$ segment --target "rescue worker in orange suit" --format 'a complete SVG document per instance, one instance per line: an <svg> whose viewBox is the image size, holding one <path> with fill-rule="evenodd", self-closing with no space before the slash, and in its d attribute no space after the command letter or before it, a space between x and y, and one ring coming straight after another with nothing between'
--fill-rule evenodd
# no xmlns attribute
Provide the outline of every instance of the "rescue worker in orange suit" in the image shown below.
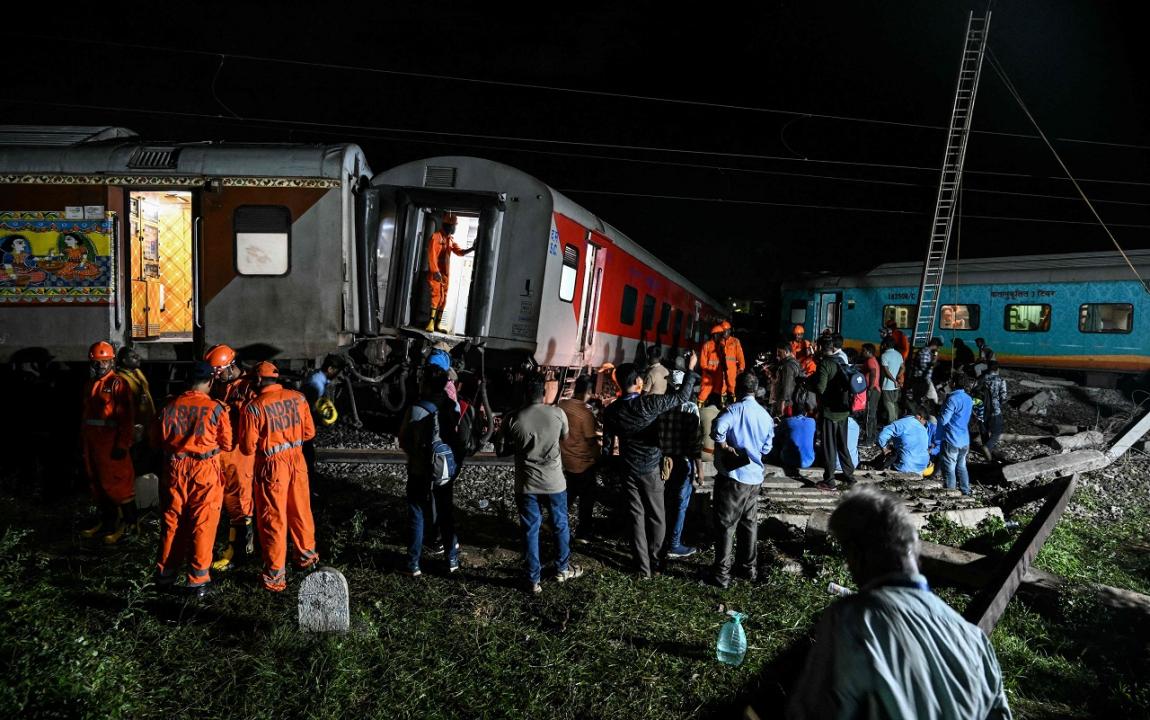
<svg viewBox="0 0 1150 720"><path fill-rule="evenodd" d="M129 384L114 372L115 351L110 343L102 340L92 345L89 350L90 378L85 387L83 398L81 436L85 469L90 480L94 499L100 510L100 523L81 532L82 537L91 538L101 535L106 544L115 544L135 529L137 520L135 501L135 473L129 450L133 444L135 403Z"/></svg>
<svg viewBox="0 0 1150 720"><path fill-rule="evenodd" d="M727 360L725 354L723 325L715 325L711 330L711 339L704 342L699 353L698 367L701 374L701 380L698 400L701 406L705 404L713 392L724 395L727 381Z"/></svg>
<svg viewBox="0 0 1150 720"><path fill-rule="evenodd" d="M315 566L319 559L316 551L306 463L300 446L315 436L315 430L308 403L301 393L283 388L278 382L278 370L271 362L261 362L252 370L259 385L258 394L243 410L239 445L245 454L255 454L255 491L258 529L264 562L262 585L268 591L279 592L286 589L286 564L289 535L296 552L293 564L300 570Z"/></svg>
<svg viewBox="0 0 1150 720"><path fill-rule="evenodd" d="M466 249L460 248L454 241L453 234L457 225L457 217L452 214L445 214L442 220L440 230L433 233L428 243L427 259L431 314L426 330L442 332L440 325L446 303L449 281L449 267L450 261L449 252L461 257L475 250L474 246Z"/></svg>
<svg viewBox="0 0 1150 720"><path fill-rule="evenodd" d="M237 556L249 555L254 552L253 493L254 456L241 453L237 441L234 447L221 447L221 461L223 476L223 505L229 519L228 542L221 554L212 565L212 569L219 571L228 568ZM255 395L250 379L246 378L236 360L236 352L226 344L212 346L206 353L204 359L213 369L214 379L211 389L211 397L227 406L234 435L238 435L242 409Z"/></svg>
<svg viewBox="0 0 1150 720"><path fill-rule="evenodd" d="M908 339L904 333L899 329L896 321L892 319L887 322L886 325L895 348L903 358L904 364L908 358L910 351L910 344Z"/></svg>
<svg viewBox="0 0 1150 720"><path fill-rule="evenodd" d="M166 457L162 494L162 523L155 581L160 588L170 588L175 584L177 570L187 562L187 589L192 596L201 597L210 592L212 555L223 495L221 452L233 446L233 432L227 406L208 395L215 373L210 364L202 361L196 363L191 372L191 388L165 405L151 431Z"/></svg>
<svg viewBox="0 0 1150 720"><path fill-rule="evenodd" d="M731 323L725 320L720 324L723 329L723 346L726 365L726 371L723 394L725 404L733 403L735 399L735 381L738 374L746 370L746 364L742 346L740 341L732 335L732 328Z"/></svg>
<svg viewBox="0 0 1150 720"><path fill-rule="evenodd" d="M812 377L817 371L817 363L813 346L810 341L805 340L805 330L804 326L800 324L795 324L792 331L791 349L795 358L799 363L806 377Z"/></svg>
<svg viewBox="0 0 1150 720"><path fill-rule="evenodd" d="M152 452L145 441L147 431L155 415L155 406L148 381L141 369L142 359L132 348L125 346L117 352L115 368L116 374L128 385L133 397L135 411L133 433L133 445L130 451L132 458L134 472L149 472L157 466L152 457Z"/></svg>

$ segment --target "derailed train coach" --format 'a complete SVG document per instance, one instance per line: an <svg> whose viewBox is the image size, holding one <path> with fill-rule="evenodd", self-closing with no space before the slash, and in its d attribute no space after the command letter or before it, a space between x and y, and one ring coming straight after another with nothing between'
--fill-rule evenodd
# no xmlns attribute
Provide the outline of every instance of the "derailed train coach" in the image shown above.
<svg viewBox="0 0 1150 720"><path fill-rule="evenodd" d="M354 144L318 145L148 142L118 128L11 128L0 131L0 363L16 363L27 353L81 363L91 342L108 337L117 346L132 345L153 368L198 357L207 346L223 341L239 349L244 359L272 359L289 369L315 365L326 353L341 352L353 360L354 376L393 407L423 353L436 342L456 348L461 361L479 354L488 368L539 368L561 382L583 371L638 358L644 348L656 344L667 352L693 346L716 320L719 304L614 228L543 183L511 167L476 158L445 157L410 163L373 177L363 152ZM458 217L455 242L475 252L451 258L443 333L425 331L429 311L427 257L429 240L448 213Z"/></svg>

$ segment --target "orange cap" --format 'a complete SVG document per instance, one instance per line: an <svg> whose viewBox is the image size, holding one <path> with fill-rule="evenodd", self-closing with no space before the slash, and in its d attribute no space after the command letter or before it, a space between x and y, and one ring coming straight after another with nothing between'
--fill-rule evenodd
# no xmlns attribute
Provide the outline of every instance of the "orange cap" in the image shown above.
<svg viewBox="0 0 1150 720"><path fill-rule="evenodd" d="M90 361L114 360L115 356L115 352L113 347L108 341L100 341L93 344L89 349L88 356Z"/></svg>
<svg viewBox="0 0 1150 720"><path fill-rule="evenodd" d="M278 370L272 362L264 361L259 363L253 368L253 372L256 377L263 378L278 378L279 376Z"/></svg>
<svg viewBox="0 0 1150 720"><path fill-rule="evenodd" d="M217 370L225 368L231 365L235 362L235 351L226 344L218 344L213 346L205 353L204 360L210 364L212 368Z"/></svg>
<svg viewBox="0 0 1150 720"><path fill-rule="evenodd" d="M797 333L805 334L805 330L804 326L800 324L795 324L792 330L793 334L799 334Z"/></svg>

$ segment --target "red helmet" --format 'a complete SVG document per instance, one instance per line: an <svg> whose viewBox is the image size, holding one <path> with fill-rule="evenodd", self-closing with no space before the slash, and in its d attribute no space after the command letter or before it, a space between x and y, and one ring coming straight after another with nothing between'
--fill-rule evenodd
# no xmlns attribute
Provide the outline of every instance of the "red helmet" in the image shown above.
<svg viewBox="0 0 1150 720"><path fill-rule="evenodd" d="M278 378L279 376L278 370L272 362L264 361L257 364L253 369L254 375L259 378Z"/></svg>
<svg viewBox="0 0 1150 720"><path fill-rule="evenodd" d="M226 344L218 344L213 346L205 353L204 360L210 364L214 370L218 370L223 369L235 363L235 351Z"/></svg>
<svg viewBox="0 0 1150 720"><path fill-rule="evenodd" d="M112 345L106 341L100 341L93 344L89 349L88 356L90 361L95 361L114 360L115 356L115 351Z"/></svg>

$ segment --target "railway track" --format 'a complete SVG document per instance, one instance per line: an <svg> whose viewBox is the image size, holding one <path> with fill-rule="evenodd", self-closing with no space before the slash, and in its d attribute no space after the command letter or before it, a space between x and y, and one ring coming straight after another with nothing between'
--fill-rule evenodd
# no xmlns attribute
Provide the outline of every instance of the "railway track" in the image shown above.
<svg viewBox="0 0 1150 720"><path fill-rule="evenodd" d="M406 456L402 451L393 449L367 448L321 448L316 449L316 462L333 463L366 464L383 465L401 465L406 463ZM503 466L510 467L514 465L513 457L501 458L491 453L479 453L466 459L465 463L484 466Z"/></svg>

